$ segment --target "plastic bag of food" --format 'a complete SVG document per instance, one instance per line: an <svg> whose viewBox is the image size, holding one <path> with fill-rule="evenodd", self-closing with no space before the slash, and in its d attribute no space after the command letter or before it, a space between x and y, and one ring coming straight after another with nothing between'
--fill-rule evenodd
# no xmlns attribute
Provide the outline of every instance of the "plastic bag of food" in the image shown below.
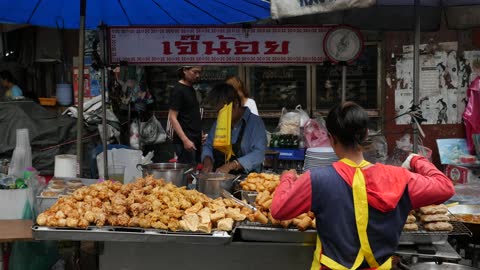
<svg viewBox="0 0 480 270"><path fill-rule="evenodd" d="M316 147L330 147L330 143L328 137L328 133L325 127L317 121L314 119L310 119L305 123L304 130L304 135L305 147L309 148Z"/></svg>
<svg viewBox="0 0 480 270"><path fill-rule="evenodd" d="M166 133L161 124L154 115L146 122L141 122L140 125L140 133L141 143L145 145L148 145L162 143L166 141Z"/></svg>

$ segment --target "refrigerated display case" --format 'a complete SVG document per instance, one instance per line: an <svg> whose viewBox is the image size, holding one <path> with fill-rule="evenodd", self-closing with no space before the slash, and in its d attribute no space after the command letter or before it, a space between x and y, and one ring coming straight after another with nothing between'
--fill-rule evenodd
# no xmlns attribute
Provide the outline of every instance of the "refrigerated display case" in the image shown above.
<svg viewBox="0 0 480 270"><path fill-rule="evenodd" d="M305 65L299 66L251 66L247 68L247 87L250 87L252 95L256 102L259 111L262 116L266 116L266 114L274 112L273 116L279 116L282 108L293 109L298 105L307 110L309 94L311 90L310 85L309 66Z"/></svg>

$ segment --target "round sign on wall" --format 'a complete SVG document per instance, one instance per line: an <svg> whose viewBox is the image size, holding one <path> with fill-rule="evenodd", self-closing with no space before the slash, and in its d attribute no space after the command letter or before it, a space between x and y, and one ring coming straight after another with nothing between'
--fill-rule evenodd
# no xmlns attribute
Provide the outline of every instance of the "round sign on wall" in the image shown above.
<svg viewBox="0 0 480 270"><path fill-rule="evenodd" d="M360 32L356 29L352 27L344 25L340 25L335 27L328 31L324 38L323 45L324 51L326 55L331 61L335 63L344 62L351 63L355 61L359 57L363 50L364 45L362 36Z"/></svg>

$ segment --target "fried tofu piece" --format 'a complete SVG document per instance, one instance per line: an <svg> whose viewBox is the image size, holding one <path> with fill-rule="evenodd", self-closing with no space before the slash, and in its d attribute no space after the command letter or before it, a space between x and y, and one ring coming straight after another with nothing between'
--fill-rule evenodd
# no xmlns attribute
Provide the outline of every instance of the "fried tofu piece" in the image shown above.
<svg viewBox="0 0 480 270"><path fill-rule="evenodd" d="M199 215L200 219L200 223L209 223L211 222L211 218L210 217L211 213L209 208L205 207L197 213Z"/></svg>
<svg viewBox="0 0 480 270"><path fill-rule="evenodd" d="M212 227L212 223L210 222L206 223L200 223L198 226L198 231L204 232L207 233L211 233Z"/></svg>
<svg viewBox="0 0 480 270"><path fill-rule="evenodd" d="M227 231L231 231L233 229L233 225L234 221L232 218L225 218L220 220L219 220L217 224L217 228L218 230Z"/></svg>
<svg viewBox="0 0 480 270"><path fill-rule="evenodd" d="M200 211L203 207L203 204L201 202L197 202L194 206L191 207L186 210L185 209L185 214L195 214Z"/></svg>
<svg viewBox="0 0 480 270"><path fill-rule="evenodd" d="M188 214L184 216L183 216L182 220L184 220L188 229L188 231L190 231L194 232L198 230L198 226L200 223L200 219L198 215L196 214Z"/></svg>
<svg viewBox="0 0 480 270"><path fill-rule="evenodd" d="M210 217L211 221L216 222L221 219L225 218L225 212L220 211L218 212L217 212L210 214Z"/></svg>

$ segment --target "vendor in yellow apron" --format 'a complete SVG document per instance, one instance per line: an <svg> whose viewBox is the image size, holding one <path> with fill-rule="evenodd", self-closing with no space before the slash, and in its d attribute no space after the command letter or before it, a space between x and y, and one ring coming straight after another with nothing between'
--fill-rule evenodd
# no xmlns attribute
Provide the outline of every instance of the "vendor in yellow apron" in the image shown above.
<svg viewBox="0 0 480 270"><path fill-rule="evenodd" d="M369 209L366 186L364 175L361 169L371 165L366 161L362 161L359 165L348 159L342 159L340 162L351 167L355 168L355 172L351 188L351 192L353 196L353 206L355 217L355 221L359 244L358 252L354 261L353 265L343 265L325 254L325 250L322 249L322 241L320 237L317 237L317 244L311 268L312 270L327 269L341 270L346 269L392 269L392 260L390 256L385 262L385 256L381 264L377 260L372 250L371 245L367 231L367 226L369 226ZM315 192L315 189L330 189L334 192L338 192L340 196L348 189L342 184L347 184L343 181L328 181L328 186L323 183L327 181L314 181L319 177L325 179L324 177L340 177L333 167L328 168L330 169L320 168L311 170L312 176L312 196L314 196L312 200L312 208L314 211L315 196L322 192ZM322 219L326 219L326 217L317 215L317 225L319 236L326 232L322 228ZM335 222L335 216L331 216L330 221ZM315 213L326 213L320 209ZM399 223L399 220L392 220L392 222ZM399 226L392 226L394 231ZM337 211L343 206L339 205ZM352 244L350 243L343 243L346 245ZM337 223L340 227L346 224L341 225ZM334 238L335 236L329 237Z"/></svg>

